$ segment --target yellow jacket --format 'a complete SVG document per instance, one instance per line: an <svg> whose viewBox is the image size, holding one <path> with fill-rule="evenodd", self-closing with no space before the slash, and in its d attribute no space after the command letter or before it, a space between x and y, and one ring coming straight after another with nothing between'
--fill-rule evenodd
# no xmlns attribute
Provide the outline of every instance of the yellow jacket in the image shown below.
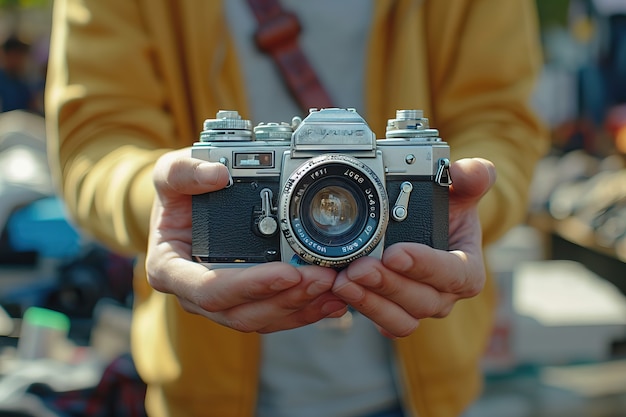
<svg viewBox="0 0 626 417"><path fill-rule="evenodd" d="M223 108L240 110L246 116L246 105L241 74L219 1L169 0L56 0L46 106L52 167L68 207L78 225L114 249L131 255L145 253L150 209L154 193L150 172L157 157L168 150L192 145L204 120ZM380 138L387 118L398 108L421 108L451 147L453 159L477 155L492 160L498 169L498 183L482 202L481 211L485 241L491 242L524 217L527 190L535 162L547 146L546 136L527 104L541 59L533 0L376 0L366 72L366 118ZM133 353L142 377L150 384L147 405L152 416L252 417L256 401L260 335L239 333L182 311L175 298L149 289L140 262L135 280L136 300L133 328ZM488 340L494 297L491 283L480 296L458 303L447 319L424 320L412 336L396 341L406 403L413 415L432 417L457 416L480 391L479 359Z"/></svg>

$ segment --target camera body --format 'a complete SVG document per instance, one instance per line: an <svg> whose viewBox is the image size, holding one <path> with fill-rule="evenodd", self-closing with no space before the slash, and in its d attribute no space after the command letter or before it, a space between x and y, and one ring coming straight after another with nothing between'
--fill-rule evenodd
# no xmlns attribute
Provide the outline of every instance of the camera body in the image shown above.
<svg viewBox="0 0 626 417"><path fill-rule="evenodd" d="M362 255L381 257L385 247L398 242L418 242L441 250L448 247L449 146L439 138L438 131L429 127L428 121L419 110L398 110L395 118L388 121L386 139L377 139L363 118L353 109L330 108L311 111L303 121L295 116L291 123L262 123L252 129L250 121L241 119L237 111L219 111L215 119L206 119L200 138L192 147L192 157L228 166L233 181L223 190L192 196L192 259L213 268L244 267L267 262L278 261L342 268Z"/></svg>

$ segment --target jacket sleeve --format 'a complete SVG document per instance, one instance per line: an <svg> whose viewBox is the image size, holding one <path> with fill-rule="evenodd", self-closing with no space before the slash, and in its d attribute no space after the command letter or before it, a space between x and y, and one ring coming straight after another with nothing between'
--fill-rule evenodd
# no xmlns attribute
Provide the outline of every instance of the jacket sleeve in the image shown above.
<svg viewBox="0 0 626 417"><path fill-rule="evenodd" d="M482 157L490 160L496 165L498 176L496 184L481 202L480 211L485 243L492 242L514 225L523 220L527 210L527 196L536 161L546 150L549 142L547 133L532 109L530 100L541 64L541 53L534 0L482 0L478 1L438 0L426 3L429 9L427 25L429 66L436 123L443 137L450 142L453 159L468 157Z"/></svg>
<svg viewBox="0 0 626 417"><path fill-rule="evenodd" d="M53 27L46 99L46 110L51 168L71 216L80 228L120 253L131 254L145 251L148 233L149 215L154 195L151 172L154 161L169 148L175 147L173 123L165 108L164 92L150 61L151 46L142 30L142 22L134 2L127 0L56 0L54 4Z"/></svg>

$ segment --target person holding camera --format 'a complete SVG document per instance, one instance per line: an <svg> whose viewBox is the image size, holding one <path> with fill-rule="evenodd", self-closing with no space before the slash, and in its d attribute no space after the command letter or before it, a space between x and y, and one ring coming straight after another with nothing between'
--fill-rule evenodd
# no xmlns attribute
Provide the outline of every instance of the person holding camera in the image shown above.
<svg viewBox="0 0 626 417"><path fill-rule="evenodd" d="M460 415L481 392L480 358L489 338L495 300L494 286L485 271L482 249L522 219L534 164L547 147L547 136L528 102L541 63L534 3L529 0L435 0L281 2L245 0L201 2L193 1L56 0L46 110L49 125L51 161L68 207L80 227L119 252L138 256L132 336L134 361L148 386L146 405L149 416L406 416L452 417ZM283 82L298 51L300 47L336 108L357 108L380 139L387 122L397 109L420 109L450 146L448 251L413 242L400 242L387 247L380 256L361 256L342 269L270 261L243 268L212 268L192 260L192 196L220 192L234 180L226 164L190 157L205 119L213 118L219 110L235 110L256 122L281 122L305 112ZM287 32L266 32L255 37L258 15L278 10L273 23ZM258 50L265 38L279 45L270 55ZM299 57L291 75L311 74ZM316 92L310 94L316 107L328 107ZM233 240L231 225L223 223L221 234Z"/></svg>

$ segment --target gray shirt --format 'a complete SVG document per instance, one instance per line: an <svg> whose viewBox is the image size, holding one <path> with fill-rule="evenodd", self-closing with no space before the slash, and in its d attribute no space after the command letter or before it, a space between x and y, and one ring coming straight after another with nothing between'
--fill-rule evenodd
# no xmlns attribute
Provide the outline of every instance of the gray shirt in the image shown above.
<svg viewBox="0 0 626 417"><path fill-rule="evenodd" d="M311 416L342 417L359 416L390 407L398 402L398 395L394 382L390 341L379 334L372 322L358 313L350 313L341 319L326 319L316 324L297 329L264 335L257 417L306 417ZM363 115L366 49L373 7L371 0L318 0L314 1L282 0L283 7L298 14L303 30L300 36L300 45L337 106L355 108ZM253 42L256 21L245 0L229 0L225 2L229 22L242 65L253 122L288 121L295 115L305 116L289 94L272 60L257 50Z"/></svg>
<svg viewBox="0 0 626 417"><path fill-rule="evenodd" d="M363 101L365 60L372 12L372 2L368 0L318 0L314 1L282 0L283 7L297 14L303 29L299 38L300 46L337 107L356 108L360 114L364 114ZM254 43L253 38L257 25L255 18L245 0L229 0L225 2L230 26L244 71L245 84L254 124L262 122L290 121L293 115L305 116L284 86L284 83L271 58L259 51Z"/></svg>

